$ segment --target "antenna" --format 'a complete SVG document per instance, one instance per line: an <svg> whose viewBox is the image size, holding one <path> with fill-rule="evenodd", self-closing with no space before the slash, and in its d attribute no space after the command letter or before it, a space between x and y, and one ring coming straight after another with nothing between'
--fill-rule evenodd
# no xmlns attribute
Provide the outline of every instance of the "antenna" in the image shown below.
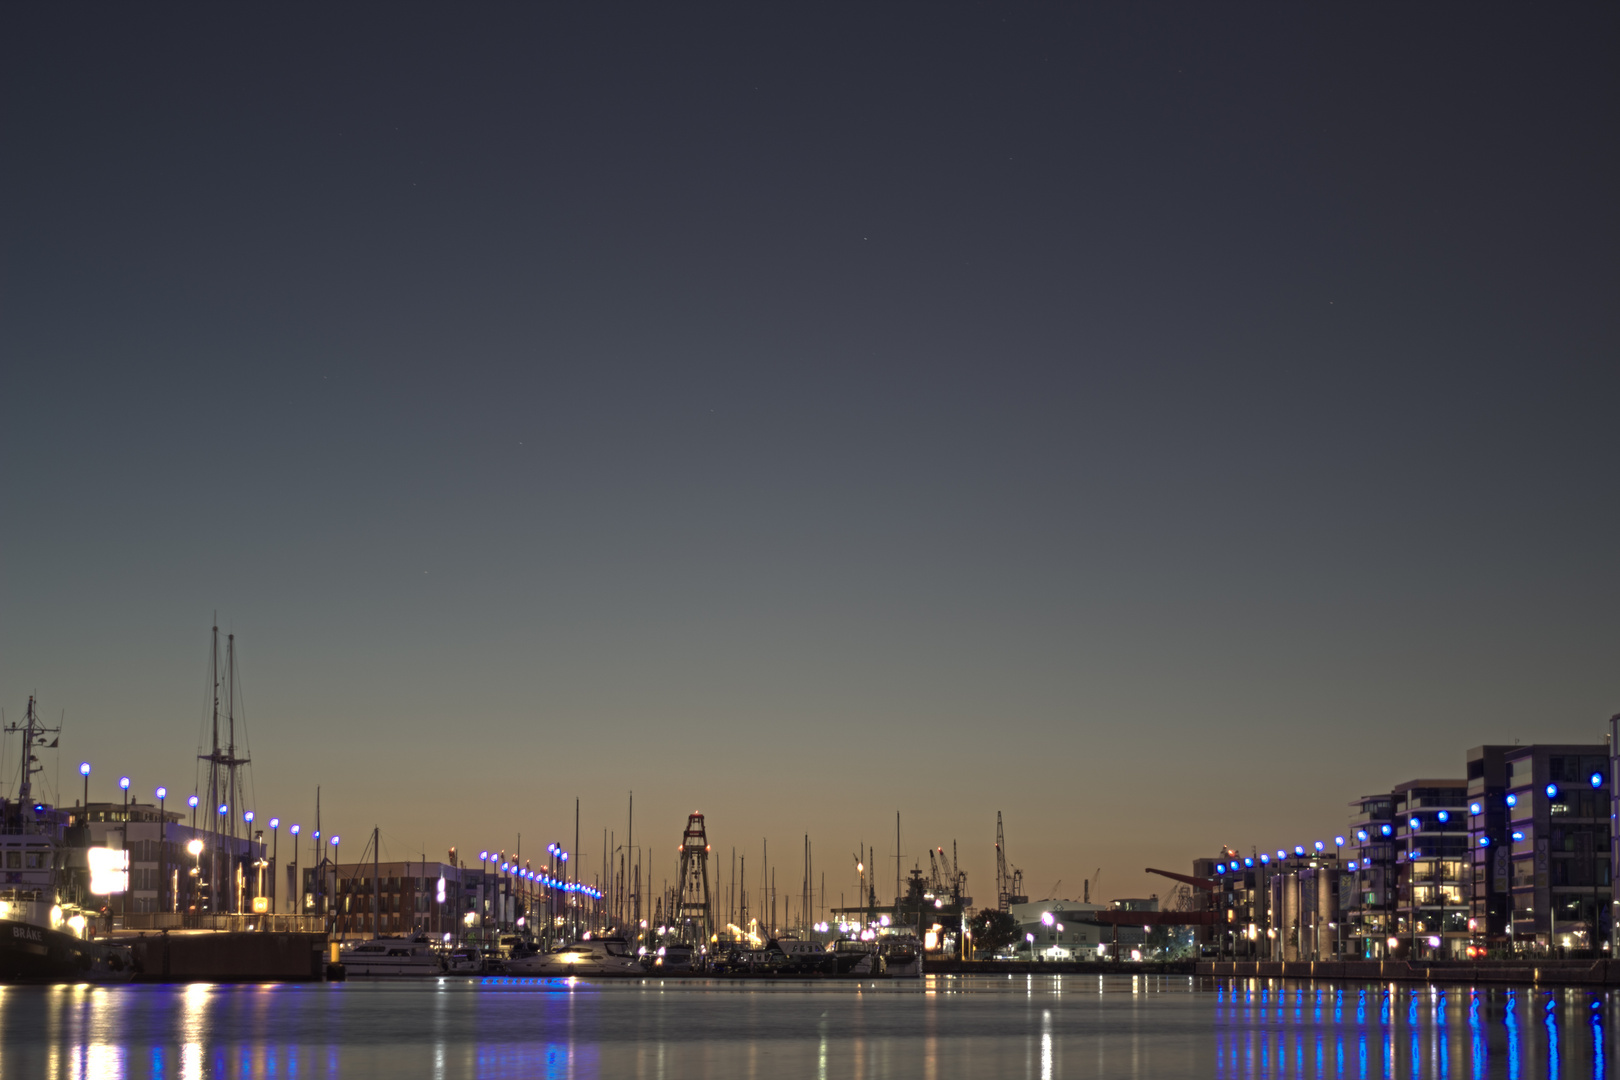
<svg viewBox="0 0 1620 1080"><path fill-rule="evenodd" d="M33 801L32 784L33 777L43 771L34 752L38 748L56 748L61 730L60 722L56 727L47 727L39 720L35 697L30 694L24 721L20 724L13 722L4 727L5 734L23 734L18 801L19 808L31 810ZM46 735L58 735L57 739L47 743Z"/></svg>

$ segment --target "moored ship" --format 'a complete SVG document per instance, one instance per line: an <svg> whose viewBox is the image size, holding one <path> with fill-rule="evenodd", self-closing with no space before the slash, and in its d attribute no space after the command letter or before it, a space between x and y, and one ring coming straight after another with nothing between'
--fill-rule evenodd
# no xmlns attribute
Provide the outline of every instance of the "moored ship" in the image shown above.
<svg viewBox="0 0 1620 1080"><path fill-rule="evenodd" d="M22 735L21 779L16 800L0 799L0 983L85 981L102 982L128 981L135 974L129 949L93 939L93 929L99 922L99 913L85 906L95 885L89 878L87 835L82 824L74 824L68 814L33 798L33 778L40 770L35 750L56 745L46 739L60 731L39 723L34 699L30 697L24 723L7 726L5 733Z"/></svg>

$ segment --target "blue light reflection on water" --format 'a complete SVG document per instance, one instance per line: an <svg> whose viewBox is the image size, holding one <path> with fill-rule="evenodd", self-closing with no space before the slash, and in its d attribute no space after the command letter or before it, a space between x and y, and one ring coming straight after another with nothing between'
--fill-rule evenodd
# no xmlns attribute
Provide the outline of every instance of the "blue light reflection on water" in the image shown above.
<svg viewBox="0 0 1620 1080"><path fill-rule="evenodd" d="M571 1080L611 1077L825 1077L900 1078L1115 1076L1124 1077L1605 1077L1620 996L1573 989L1478 989L1395 985L1350 987L1270 981L1111 976L1103 978L946 978L886 983L656 982L598 985L534 979L441 980L412 984L0 988L0 1078L223 1080L240 1077L540 1077Z"/></svg>
<svg viewBox="0 0 1620 1080"><path fill-rule="evenodd" d="M1311 1077L1508 1077L1605 1077L1616 1049L1608 1040L1620 996L1578 989L1481 989L1392 985L1366 988L1295 989L1254 981L1225 981L1217 988L1215 1073L1219 1077L1288 1076ZM1571 1038L1585 1024L1590 1024L1590 1038ZM1343 1009L1345 994L1355 994L1354 1010ZM1331 1011L1324 996L1334 995Z"/></svg>

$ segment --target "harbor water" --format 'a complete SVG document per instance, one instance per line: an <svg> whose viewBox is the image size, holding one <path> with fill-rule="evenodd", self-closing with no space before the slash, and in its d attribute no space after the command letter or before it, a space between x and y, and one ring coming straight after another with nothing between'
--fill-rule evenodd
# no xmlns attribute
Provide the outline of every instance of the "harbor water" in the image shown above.
<svg viewBox="0 0 1620 1080"><path fill-rule="evenodd" d="M597 983L559 979L443 978L397 983L0 986L0 1079L422 1077L649 1078L858 1078L1171 1078L1190 1077L1509 1078L1519 1080L1609 1076L1615 1056L1620 994L1576 989L1356 986L1150 976L932 977L917 980L844 982L649 980Z"/></svg>

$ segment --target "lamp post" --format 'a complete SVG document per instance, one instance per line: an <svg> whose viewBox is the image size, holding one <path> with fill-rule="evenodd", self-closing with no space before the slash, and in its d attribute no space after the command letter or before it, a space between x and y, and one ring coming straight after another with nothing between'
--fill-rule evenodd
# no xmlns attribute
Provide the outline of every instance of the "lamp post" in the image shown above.
<svg viewBox="0 0 1620 1080"><path fill-rule="evenodd" d="M258 844L260 850L254 864L257 872L254 887L254 903L255 915L259 906L259 900L265 899L265 875L268 864L263 852L263 829L256 831L253 835L254 842ZM267 914L270 909L266 901L265 910Z"/></svg>
<svg viewBox="0 0 1620 1080"><path fill-rule="evenodd" d="M189 871L189 875L192 880L191 897L191 906L195 908L200 874L200 856L204 845L200 839L194 836L187 844L187 852L192 855L194 862L193 868Z"/></svg>
<svg viewBox="0 0 1620 1080"><path fill-rule="evenodd" d="M483 928L489 912L489 902L488 895L489 891L486 866L489 855L488 850L481 850L478 857L480 864L478 914L480 935L479 940L484 940Z"/></svg>
<svg viewBox="0 0 1620 1080"><path fill-rule="evenodd" d="M220 910L219 897L221 873L220 868L220 838L223 834L220 826L229 811L229 805L221 803L217 810L214 847L211 853L211 877L212 881L210 905L210 910L216 912Z"/></svg>
<svg viewBox="0 0 1620 1080"><path fill-rule="evenodd" d="M241 879L240 862L235 876L237 880L237 907L238 913L245 913L248 907L245 886ZM244 813L243 817L245 828L245 839L248 845L244 857L252 855L253 833L250 827L255 819L255 811L249 810ZM262 831L259 835L259 840L262 844Z"/></svg>
<svg viewBox="0 0 1620 1080"><path fill-rule="evenodd" d="M279 870L278 854L279 850L279 817L272 817L269 821L273 839L272 846L271 868L269 882L269 910L275 912L277 908L276 898L278 894L276 886L276 877Z"/></svg>
<svg viewBox="0 0 1620 1080"><path fill-rule="evenodd" d="M190 882L188 893L188 906L195 908L197 898L197 888L199 884L200 872L200 866L195 866L188 875ZM188 797L188 805L191 811L191 822L190 831L194 840L197 835L197 810L199 803L199 796L194 793Z"/></svg>
<svg viewBox="0 0 1620 1080"><path fill-rule="evenodd" d="M314 905L320 909L324 920L325 912L324 900L325 896L325 881L320 844L321 832L318 827L312 834L312 870L314 890Z"/></svg>
<svg viewBox="0 0 1620 1080"><path fill-rule="evenodd" d="M334 877L332 893L334 897L338 890L338 876L340 872L338 866L338 858L340 839L339 835L334 834L331 838L333 873ZM329 910L334 906L329 902L328 906Z"/></svg>
<svg viewBox="0 0 1620 1080"><path fill-rule="evenodd" d="M289 899L293 914L302 914L302 904L301 900L302 892L301 883L298 879L297 867L298 863L298 844L297 837L301 830L301 826L295 823L290 826L290 835L292 839L292 872L291 877L294 890L293 894Z"/></svg>
<svg viewBox="0 0 1620 1080"><path fill-rule="evenodd" d="M155 791L155 795L159 803L160 811L160 884L158 902L158 909L162 910L167 907L165 903L165 893L168 888L169 873L167 866L166 831L166 820L165 803L167 791L166 787L159 786Z"/></svg>
<svg viewBox="0 0 1620 1080"><path fill-rule="evenodd" d="M1421 848L1415 846L1417 834L1421 829L1421 821L1415 816L1410 816L1408 823L1407 865L1412 915L1409 920L1409 958L1414 960L1418 957L1420 910L1418 891L1419 869L1416 862L1421 853Z"/></svg>
<svg viewBox="0 0 1620 1080"><path fill-rule="evenodd" d="M123 817L118 824L118 832L123 843L123 850L130 851L130 777L120 776L118 780L118 789L123 791ZM130 911L130 892L126 881L125 890L118 895L118 914L127 916ZM109 905L112 904L112 899L108 899ZM131 857L125 856L125 860Z"/></svg>
<svg viewBox="0 0 1620 1080"><path fill-rule="evenodd" d="M83 805L85 813L85 819L88 820L88 781L91 771L91 764L87 761L80 763L79 770L83 778L84 788L84 794Z"/></svg>
<svg viewBox="0 0 1620 1080"><path fill-rule="evenodd" d="M1335 938L1334 961L1343 960L1342 949L1342 924L1345 915L1339 900L1342 895L1341 876L1343 872L1341 850L1345 843L1345 836L1334 836L1335 852L1335 865L1336 871L1334 905L1335 923L1334 921Z"/></svg>

